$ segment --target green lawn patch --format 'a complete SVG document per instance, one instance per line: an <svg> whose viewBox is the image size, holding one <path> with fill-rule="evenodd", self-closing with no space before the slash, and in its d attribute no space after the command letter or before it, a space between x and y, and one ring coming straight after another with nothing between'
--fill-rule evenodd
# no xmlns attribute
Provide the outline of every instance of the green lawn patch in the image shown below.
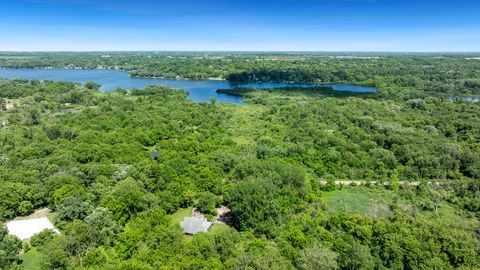
<svg viewBox="0 0 480 270"><path fill-rule="evenodd" d="M214 223L216 224L213 224L210 230L210 233L215 235L220 233L225 232L231 229L228 225L219 223Z"/></svg>
<svg viewBox="0 0 480 270"><path fill-rule="evenodd" d="M171 216L171 220L172 224L178 224L186 217L191 215L193 208L191 207L187 208L183 208L178 210L173 214Z"/></svg>
<svg viewBox="0 0 480 270"><path fill-rule="evenodd" d="M391 205L395 196L394 192L380 188L366 188L358 187L356 188L346 188L329 192L322 192L321 197L325 203L329 212L344 213L352 214L356 213L364 215L368 215L376 217L386 217L391 215L390 205Z"/></svg>
<svg viewBox="0 0 480 270"><path fill-rule="evenodd" d="M40 270L41 268L41 263L42 261L41 254L37 249L33 248L31 250L21 255L21 259L23 260L22 266L24 267L24 270Z"/></svg>

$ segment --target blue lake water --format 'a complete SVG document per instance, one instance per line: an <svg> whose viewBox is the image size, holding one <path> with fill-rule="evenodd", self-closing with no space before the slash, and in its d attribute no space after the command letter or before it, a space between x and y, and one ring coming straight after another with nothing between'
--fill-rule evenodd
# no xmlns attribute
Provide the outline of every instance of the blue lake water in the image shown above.
<svg viewBox="0 0 480 270"><path fill-rule="evenodd" d="M475 103L480 103L480 97L470 96L450 96L447 98L451 101L463 101Z"/></svg>
<svg viewBox="0 0 480 270"><path fill-rule="evenodd" d="M92 81L102 85L100 90L105 91L113 90L120 87L128 90L134 88L142 88L149 85L161 85L186 90L189 94L189 98L195 101L209 101L211 97L216 97L217 101L222 102L241 103L241 97L224 94L216 93L216 89L224 89L238 87L254 87L262 89L285 87L311 87L319 84L298 84L275 82L247 83L231 83L227 81L217 80L176 80L145 78L131 78L127 72L112 70L103 70L95 69L91 70L73 69L0 69L0 78L6 78L10 79L14 78L34 80L46 80L76 82L84 83L88 81ZM339 91L366 92L374 92L377 90L373 87L366 87L354 85L338 84L323 84Z"/></svg>

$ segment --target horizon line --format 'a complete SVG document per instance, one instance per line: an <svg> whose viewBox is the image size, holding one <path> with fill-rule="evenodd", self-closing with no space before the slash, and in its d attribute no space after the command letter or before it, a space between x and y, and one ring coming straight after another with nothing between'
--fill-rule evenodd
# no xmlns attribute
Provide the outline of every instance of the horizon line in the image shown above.
<svg viewBox="0 0 480 270"><path fill-rule="evenodd" d="M395 50L389 51L378 51L374 50L370 51L360 50L144 50L140 49L138 50L0 50L0 53L59 53L63 52L78 53L90 53L113 52L156 52L160 53L171 52L195 52L199 53L208 52L217 52L226 53L230 52L245 53L267 53L271 52L276 53L455 53L474 53L480 53L480 50L476 51L408 51L399 51Z"/></svg>

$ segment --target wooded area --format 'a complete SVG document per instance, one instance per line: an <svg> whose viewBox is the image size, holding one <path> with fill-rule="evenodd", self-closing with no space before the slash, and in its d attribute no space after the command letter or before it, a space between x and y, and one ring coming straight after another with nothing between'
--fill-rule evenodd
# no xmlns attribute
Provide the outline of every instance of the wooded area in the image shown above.
<svg viewBox="0 0 480 270"><path fill-rule="evenodd" d="M378 93L337 92L327 88L237 89L221 91L246 97L245 105L190 101L186 92L159 86L150 86L143 90L100 92L98 86L75 83L0 79L0 221L6 221L44 207L53 209L52 219L61 234L45 231L24 244L0 226L0 269L22 269L22 259L35 257L44 269L396 269L478 269L480 265L480 103L448 100L452 94L480 95L480 61L465 60L461 55L433 56L384 56L368 59L343 59L313 55L217 55L206 57L195 55L144 55L121 54L102 57L95 55L39 55L28 58L0 55L0 66L21 68L78 66L86 68L121 68L136 76L199 78L219 77L237 81L252 81L253 75L260 80L277 81L349 83L376 86ZM177 219L178 212L195 207L211 218L221 205L229 206L232 216L231 223L214 225L208 233L185 237ZM366 186L335 186L334 180L363 180ZM150 155L158 148L158 162ZM385 182L385 185L372 185L370 181Z"/></svg>

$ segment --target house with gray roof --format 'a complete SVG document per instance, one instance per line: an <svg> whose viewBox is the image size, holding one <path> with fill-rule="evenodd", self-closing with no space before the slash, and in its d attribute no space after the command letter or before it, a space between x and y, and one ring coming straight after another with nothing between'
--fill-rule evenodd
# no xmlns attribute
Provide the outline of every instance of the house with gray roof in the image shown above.
<svg viewBox="0 0 480 270"><path fill-rule="evenodd" d="M186 234L190 235L194 235L200 232L208 232L209 228L212 226L212 222L208 222L207 220L199 218L193 217L185 217L183 221L179 223L181 224L180 225L183 229L185 233Z"/></svg>

